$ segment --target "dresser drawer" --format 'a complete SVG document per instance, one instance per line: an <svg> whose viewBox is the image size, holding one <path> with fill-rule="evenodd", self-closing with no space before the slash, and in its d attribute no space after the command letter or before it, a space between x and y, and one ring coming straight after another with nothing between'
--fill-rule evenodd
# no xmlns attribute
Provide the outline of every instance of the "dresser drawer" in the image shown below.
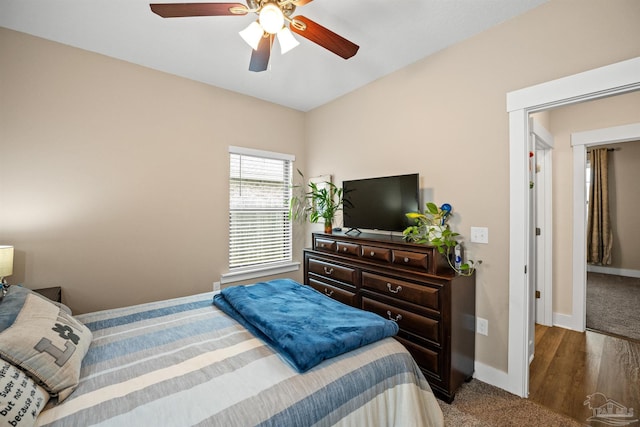
<svg viewBox="0 0 640 427"><path fill-rule="evenodd" d="M319 238L315 240L315 248L318 250L328 251L331 252L335 252L336 248L336 241L327 239L321 239Z"/></svg>
<svg viewBox="0 0 640 427"><path fill-rule="evenodd" d="M439 321L405 310L396 307L392 305L382 303L369 298L363 295L362 300L362 309L376 313L387 319L396 321L400 329L431 341L437 345L441 345L440 336L440 325Z"/></svg>
<svg viewBox="0 0 640 427"><path fill-rule="evenodd" d="M360 255L361 247L360 245L351 243L343 242L337 242L337 252L341 254L344 254L358 256Z"/></svg>
<svg viewBox="0 0 640 427"><path fill-rule="evenodd" d="M390 262L391 260L392 254L390 249L370 246L362 246L362 257L366 259L374 259L374 260Z"/></svg>
<svg viewBox="0 0 640 427"><path fill-rule="evenodd" d="M308 282L311 287L324 294L336 300L348 305L355 306L356 302L356 294L332 285L324 283L315 279L309 278Z"/></svg>
<svg viewBox="0 0 640 427"><path fill-rule="evenodd" d="M380 293L438 311L438 313L441 309L440 296L440 289L422 285L419 285L404 281L366 272L362 272L362 286Z"/></svg>
<svg viewBox="0 0 640 427"><path fill-rule="evenodd" d="M393 263L395 264L412 267L418 268L424 270L429 270L429 254L427 253L408 252L408 251L393 250Z"/></svg>
<svg viewBox="0 0 640 427"><path fill-rule="evenodd" d="M441 359L440 351L435 351L417 344L401 337L396 336L395 339L405 346L420 367L432 373L436 378L441 379L441 369L440 365Z"/></svg>
<svg viewBox="0 0 640 427"><path fill-rule="evenodd" d="M309 271L318 275L347 283L355 286L357 274L355 269L331 263L315 259L309 259L308 266Z"/></svg>

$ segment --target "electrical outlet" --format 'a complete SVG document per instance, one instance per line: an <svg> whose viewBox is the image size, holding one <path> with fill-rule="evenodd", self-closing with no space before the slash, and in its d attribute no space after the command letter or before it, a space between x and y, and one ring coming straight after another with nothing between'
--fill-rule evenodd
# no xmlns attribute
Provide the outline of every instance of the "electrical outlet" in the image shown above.
<svg viewBox="0 0 640 427"><path fill-rule="evenodd" d="M213 291L220 291L220 282L218 281L214 281L213 284Z"/></svg>
<svg viewBox="0 0 640 427"><path fill-rule="evenodd" d="M478 317L476 319L476 332L483 335L488 336L488 321L489 320Z"/></svg>
<svg viewBox="0 0 640 427"><path fill-rule="evenodd" d="M488 228L486 227L471 227L470 237L470 241L473 243L481 243L488 244Z"/></svg>

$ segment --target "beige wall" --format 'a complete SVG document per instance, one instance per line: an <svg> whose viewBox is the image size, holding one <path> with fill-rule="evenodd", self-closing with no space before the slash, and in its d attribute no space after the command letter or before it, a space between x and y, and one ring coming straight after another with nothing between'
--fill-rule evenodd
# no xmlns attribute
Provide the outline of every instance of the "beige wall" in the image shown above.
<svg viewBox="0 0 640 427"><path fill-rule="evenodd" d="M476 335L477 361L503 371L507 370L508 342L509 178L508 117L506 111L506 92L634 57L640 56L640 26L640 1L552 1L475 37L414 64L307 114L308 154L311 174L334 173L338 182L346 179L409 172L420 172L423 187L431 189L436 203L450 202L454 208L454 226L467 240L471 226L489 227L489 244L467 244L468 254L484 261L477 274L477 315L489 320L489 336Z"/></svg>
<svg viewBox="0 0 640 427"><path fill-rule="evenodd" d="M112 59L0 29L0 55L3 59L0 98L0 241L17 246L16 274L10 278L30 286L63 285L73 309L85 311L203 291L227 268L227 146L231 144L295 153L307 176L333 173L336 180L419 171L423 187L432 193L435 201L452 203L455 213L452 224L466 239L470 226L489 226L489 245L467 244L469 254L484 261L477 277L477 314L489 320L489 336L477 336L477 361L506 372L508 341L509 178L508 127L505 98L507 92L640 55L640 2L633 0L554 0L524 15L394 73L306 115L277 106Z"/></svg>
<svg viewBox="0 0 640 427"><path fill-rule="evenodd" d="M572 133L587 131L635 123L640 123L640 91L630 94L617 96L560 108L550 111L548 129L554 137L553 162L553 287L553 312L572 315L573 281L572 269L573 219L573 176L574 171L571 138ZM611 153L612 160L610 162L614 169L610 185L618 189L613 193L620 195L625 193L629 196L623 200L612 198L611 203L620 207L617 214L612 209L612 215L616 231L621 230L617 227L627 224L625 233L616 232L614 244L614 261L619 268L633 268L618 265L622 260L620 243L625 242L628 261L638 265L638 248L639 227L636 214L640 197L636 187L640 174L638 152L631 147L623 151Z"/></svg>
<svg viewBox="0 0 640 427"><path fill-rule="evenodd" d="M9 283L23 283L28 287L62 286L64 299L76 313L208 291L228 266L228 145L234 145L296 154L298 164L304 164L304 126L303 113L114 59L0 28L0 57L2 61L0 87L0 242L16 246L15 272Z"/></svg>
<svg viewBox="0 0 640 427"><path fill-rule="evenodd" d="M610 185L613 190L611 196L611 210L614 241L611 268L640 271L640 219L638 214L640 210L640 191L637 186L640 181L640 141L619 143L614 146L614 151L609 153L611 158L611 180ZM640 123L640 96L636 104L637 110L637 123Z"/></svg>

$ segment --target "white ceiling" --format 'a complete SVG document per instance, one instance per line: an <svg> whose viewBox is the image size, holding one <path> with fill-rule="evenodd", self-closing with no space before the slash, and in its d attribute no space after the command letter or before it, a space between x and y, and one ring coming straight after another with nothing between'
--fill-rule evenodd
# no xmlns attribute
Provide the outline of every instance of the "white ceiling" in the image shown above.
<svg viewBox="0 0 640 427"><path fill-rule="evenodd" d="M237 34L257 17L253 14L237 16L173 18L163 19L150 11L148 0L0 0L0 26L30 34L255 97L302 111L313 109L372 81L540 5L548 0L317 0L298 8L293 15L303 15L335 32L360 46L358 53L348 61L297 35L301 45L283 56L275 44L268 71L258 73L247 71L252 49Z"/></svg>

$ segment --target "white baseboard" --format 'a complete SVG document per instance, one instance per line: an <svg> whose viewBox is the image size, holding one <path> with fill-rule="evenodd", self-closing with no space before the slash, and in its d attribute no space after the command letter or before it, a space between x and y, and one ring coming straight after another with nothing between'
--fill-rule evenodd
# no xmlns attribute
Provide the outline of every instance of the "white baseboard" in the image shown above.
<svg viewBox="0 0 640 427"><path fill-rule="evenodd" d="M640 278L640 270L626 269L587 264L587 271L591 272L623 276L627 277Z"/></svg>
<svg viewBox="0 0 640 427"><path fill-rule="evenodd" d="M502 371L478 361L475 361L474 368L475 371L473 377L481 381L491 385L502 389L515 394L512 390L510 390L507 372Z"/></svg>
<svg viewBox="0 0 640 427"><path fill-rule="evenodd" d="M577 324L576 320L573 315L558 313L554 312L552 316L553 318L553 326L561 327L567 329L578 331L582 332Z"/></svg>

